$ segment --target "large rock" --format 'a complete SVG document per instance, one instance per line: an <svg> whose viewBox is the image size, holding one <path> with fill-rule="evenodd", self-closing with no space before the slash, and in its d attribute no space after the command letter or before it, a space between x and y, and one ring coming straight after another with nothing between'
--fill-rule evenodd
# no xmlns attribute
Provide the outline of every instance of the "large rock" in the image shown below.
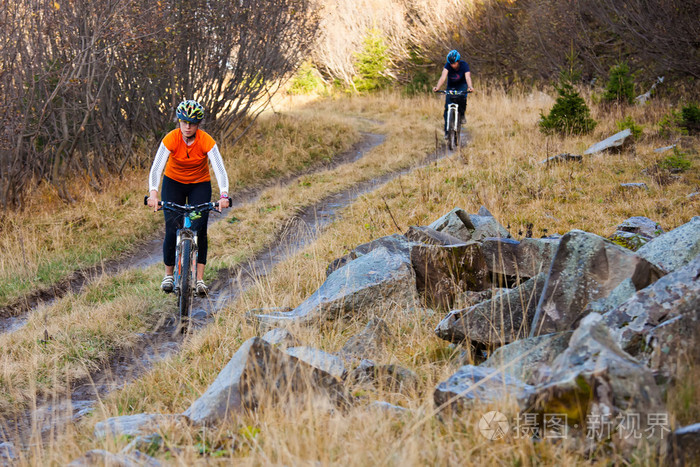
<svg viewBox="0 0 700 467"><path fill-rule="evenodd" d="M376 308L394 303L408 305L414 302L416 289L415 274L408 257L398 253L393 253L383 246L354 260L331 274L315 293L289 313L252 314L247 318L264 326L272 327L285 323L308 324L316 321L337 319L346 315L354 315Z"/></svg>
<svg viewBox="0 0 700 467"><path fill-rule="evenodd" d="M471 240L471 233L475 230L475 226L472 223L469 214L461 208L455 208L447 214L430 224L428 227L437 231L445 233L460 239L465 242Z"/></svg>
<svg viewBox="0 0 700 467"><path fill-rule="evenodd" d="M513 239L494 237L488 237L482 241L482 249L489 271L494 273L523 278L533 277L541 272L547 273L560 242L560 238L526 238L519 242Z"/></svg>
<svg viewBox="0 0 700 467"><path fill-rule="evenodd" d="M398 254L409 258L409 253L410 243L408 239L402 235L398 234L392 234L392 235L379 238L369 242L359 245L349 253L331 262L327 268L326 273L326 277L353 260L365 255L378 248L386 248L389 252Z"/></svg>
<svg viewBox="0 0 700 467"><path fill-rule="evenodd" d="M671 272L687 264L700 253L700 216L695 216L689 222L678 227L652 240L637 250L637 254L648 261L666 271Z"/></svg>
<svg viewBox="0 0 700 467"><path fill-rule="evenodd" d="M494 368L502 372L527 383L534 383L540 369L549 365L567 348L572 332L567 331L556 333L518 340L497 349L491 355L487 360L479 366L483 367Z"/></svg>
<svg viewBox="0 0 700 467"><path fill-rule="evenodd" d="M700 363L700 254L687 265L663 277L648 287L639 291L631 298L616 308L603 315L603 319L618 343L624 350L650 364L651 369L673 375L680 361L685 362L688 357L696 363Z"/></svg>
<svg viewBox="0 0 700 467"><path fill-rule="evenodd" d="M311 399L343 405L346 400L342 383L335 377L277 349L258 337L254 337L243 343L209 388L183 413L197 424L214 424L235 414L248 410L253 410L263 404L286 403L301 401L307 403Z"/></svg>
<svg viewBox="0 0 700 467"><path fill-rule="evenodd" d="M270 330L262 336L262 339L274 346L284 349L288 347L294 347L301 346L301 343L298 338L291 333L288 329L282 328L275 328Z"/></svg>
<svg viewBox="0 0 700 467"><path fill-rule="evenodd" d="M545 283L545 274L541 273L513 289L506 289L499 294L488 300L465 309L453 310L440 322L435 330L437 337L456 343L466 340L490 346L499 346L527 336L530 323L534 315L537 303Z"/></svg>
<svg viewBox="0 0 700 467"><path fill-rule="evenodd" d="M619 347L603 322L602 315L591 313L583 319L578 329L573 333L567 349L555 359L551 366L551 374L530 397L527 404L527 411L543 417L547 414L560 414L566 424L563 428L583 442L588 450L611 441L624 453L628 453L638 447L640 442L648 441L654 444L660 442L660 432L653 433L643 440L637 439L649 428L655 414L666 414L660 391L651 372Z"/></svg>
<svg viewBox="0 0 700 467"><path fill-rule="evenodd" d="M536 323L533 324L534 332L540 334L569 330L587 313L586 309L589 303L606 297L626 279L631 279L636 291L646 287L663 275L662 271L638 255L599 236L579 230L573 230L562 237L547 278L545 289L537 306Z"/></svg>
<svg viewBox="0 0 700 467"><path fill-rule="evenodd" d="M491 237L509 238L510 234L507 229L500 224L492 215L488 215L484 216L476 214L477 215L470 215L469 217L474 229L471 233L471 240L476 241L482 241L486 238Z"/></svg>
<svg viewBox="0 0 700 467"><path fill-rule="evenodd" d="M496 369L466 365L461 367L458 371L445 381L439 383L434 392L434 402L436 406L441 408L448 407L455 409L462 409L467 404L474 401L479 401L483 403L490 403L510 398L518 400L526 399L534 388L515 378Z"/></svg>
<svg viewBox="0 0 700 467"><path fill-rule="evenodd" d="M488 287L488 273L479 243L471 242L445 246L422 244L413 244L411 248L411 261L415 274L417 291L424 295L429 306L449 308L458 294L465 290L481 291Z"/></svg>
<svg viewBox="0 0 700 467"><path fill-rule="evenodd" d="M584 155L594 154L605 150L612 149L620 149L626 144L627 144L632 133L630 129L626 129L619 132L608 138L593 145L584 151Z"/></svg>
<svg viewBox="0 0 700 467"><path fill-rule="evenodd" d="M181 415L163 414L143 414L128 415L109 418L96 424L94 430L94 434L95 438L130 436L137 436L160 430L165 426L181 423L187 423L187 419Z"/></svg>
<svg viewBox="0 0 700 467"><path fill-rule="evenodd" d="M361 332L351 337L345 344L338 353L340 357L349 360L359 360L376 358L387 342L391 335L390 331L385 321L380 318L375 317L369 321Z"/></svg>
<svg viewBox="0 0 700 467"><path fill-rule="evenodd" d="M447 233L435 230L429 227L419 226L410 226L405 236L410 242L421 243L432 245L441 245L439 246L449 245L464 244L464 241Z"/></svg>

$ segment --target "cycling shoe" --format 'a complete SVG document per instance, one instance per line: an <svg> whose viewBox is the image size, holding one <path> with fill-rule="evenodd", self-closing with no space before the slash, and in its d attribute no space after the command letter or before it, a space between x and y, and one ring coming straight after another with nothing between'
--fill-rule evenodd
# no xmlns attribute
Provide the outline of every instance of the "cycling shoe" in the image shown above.
<svg viewBox="0 0 700 467"><path fill-rule="evenodd" d="M172 293L174 289L174 279L172 275L166 275L163 279L161 285L161 289L166 293Z"/></svg>

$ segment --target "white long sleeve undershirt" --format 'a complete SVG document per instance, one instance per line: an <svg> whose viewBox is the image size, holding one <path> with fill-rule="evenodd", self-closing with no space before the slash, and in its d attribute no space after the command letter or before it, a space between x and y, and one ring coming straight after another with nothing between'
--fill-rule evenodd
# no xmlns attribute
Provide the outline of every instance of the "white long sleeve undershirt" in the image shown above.
<svg viewBox="0 0 700 467"><path fill-rule="evenodd" d="M149 174L149 191L158 190L163 172L170 154L170 152L161 141ZM228 193L229 187L228 178L221 155L218 149L218 145L215 144L211 150L207 154L212 167L221 193Z"/></svg>

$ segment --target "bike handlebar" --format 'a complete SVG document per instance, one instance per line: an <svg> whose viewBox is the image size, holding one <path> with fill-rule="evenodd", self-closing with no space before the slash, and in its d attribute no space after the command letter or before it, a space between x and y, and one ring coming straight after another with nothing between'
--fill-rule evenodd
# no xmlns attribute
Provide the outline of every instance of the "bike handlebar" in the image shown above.
<svg viewBox="0 0 700 467"><path fill-rule="evenodd" d="M447 90L439 90L433 92L438 93L452 95L466 95L473 92L473 91L466 90L468 91Z"/></svg>
<svg viewBox="0 0 700 467"><path fill-rule="evenodd" d="M171 202L159 200L158 205L160 208L186 214L193 212L205 212L215 210L219 205L219 201L203 203L196 205L181 205ZM148 205L148 194L144 198L144 205ZM232 205L232 199L227 196L230 208Z"/></svg>

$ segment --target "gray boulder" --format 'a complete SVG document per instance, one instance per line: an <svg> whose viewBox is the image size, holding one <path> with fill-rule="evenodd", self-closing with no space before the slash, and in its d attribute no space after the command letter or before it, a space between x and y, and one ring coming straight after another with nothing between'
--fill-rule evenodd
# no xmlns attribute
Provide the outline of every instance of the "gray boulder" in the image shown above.
<svg viewBox="0 0 700 467"><path fill-rule="evenodd" d="M678 227L652 240L637 250L637 254L651 263L668 272L671 272L687 264L700 253L700 216L695 216L689 222Z"/></svg>
<svg viewBox="0 0 700 467"><path fill-rule="evenodd" d="M408 305L414 302L416 289L415 274L408 257L390 251L384 247L380 247L354 260L331 274L315 293L289 313L249 314L248 319L263 326L272 327L285 323L308 324L321 320L330 320L357 314L394 303Z"/></svg>
<svg viewBox="0 0 700 467"><path fill-rule="evenodd" d="M235 414L248 410L254 410L261 405L302 401L307 404L311 395L318 403L346 404L346 396L341 382L335 377L277 349L258 337L254 337L243 343L239 349L200 398L194 401L184 414L196 424L215 424Z"/></svg>
<svg viewBox="0 0 700 467"><path fill-rule="evenodd" d="M545 274L541 273L513 289L506 289L499 294L488 300L465 309L451 311L438 325L435 330L436 335L441 338L456 343L466 340L490 346L499 346L516 340L526 336L540 296L544 288L545 282Z"/></svg>
<svg viewBox="0 0 700 467"><path fill-rule="evenodd" d="M466 365L461 367L458 371L445 381L439 383L434 392L434 402L437 407L442 408L449 407L456 410L463 409L469 402L478 401L485 403L490 403L509 398L513 398L517 400L523 400L527 398L534 388L511 376L503 373L496 369Z"/></svg>
<svg viewBox="0 0 700 467"><path fill-rule="evenodd" d="M315 348L301 346L297 347L291 347L286 349L286 353L314 367L332 375L340 379L344 377L347 371L342 359L339 357Z"/></svg>
<svg viewBox="0 0 700 467"><path fill-rule="evenodd" d="M538 304L535 322L532 327L535 334L541 334L569 330L586 314L589 303L606 297L626 279L631 279L636 290L642 290L664 274L655 266L636 254L599 236L579 230L573 230L562 237L547 278L544 291Z"/></svg>
<svg viewBox="0 0 700 467"><path fill-rule="evenodd" d="M526 238L519 242L509 238L487 237L482 241L482 249L489 272L501 274L514 277L527 278L533 277L541 272L547 273L560 241L560 238Z"/></svg>
<svg viewBox="0 0 700 467"><path fill-rule="evenodd" d="M475 230L475 226L472 223L469 214L460 208L455 208L447 214L430 224L428 227L437 231L445 233L460 239L465 242L471 240L471 233Z"/></svg>
<svg viewBox="0 0 700 467"><path fill-rule="evenodd" d="M584 155L594 154L605 150L612 149L621 149L625 144L629 142L631 134L632 134L630 129L626 129L619 132L608 138L593 145L584 151Z"/></svg>
<svg viewBox="0 0 700 467"><path fill-rule="evenodd" d="M464 244L464 241L447 233L435 230L429 227L419 226L410 226L405 236L409 241L417 243L422 243L430 245L437 245L442 246L449 245Z"/></svg>
<svg viewBox="0 0 700 467"><path fill-rule="evenodd" d="M612 242L625 247L633 251L636 251L651 240L661 235L664 231L659 224L646 217L640 216L635 216L626 220L617 227L616 232L608 237Z"/></svg>
<svg viewBox="0 0 700 467"><path fill-rule="evenodd" d="M519 340L496 349L485 362L479 366L493 368L529 384L534 383L542 366L549 366L568 346L573 331L564 331L566 332L555 333Z"/></svg>
<svg viewBox="0 0 700 467"><path fill-rule="evenodd" d="M486 238L491 237L509 238L510 234L505 227L502 226L492 215L482 216L477 214L469 216L474 229L471 233L471 240L476 241L482 241Z"/></svg>
<svg viewBox="0 0 700 467"><path fill-rule="evenodd" d="M411 261L415 274L417 291L425 297L429 306L450 308L458 294L465 290L481 291L488 287L488 273L479 243L471 242L444 246L413 243L411 249Z"/></svg>
<svg viewBox="0 0 700 467"><path fill-rule="evenodd" d="M369 242L360 245L346 255L331 262L326 271L326 277L353 260L365 255L378 248L385 248L390 252L409 257L409 253L410 243L408 239L402 235L398 234L392 234L392 235L379 238Z"/></svg>
<svg viewBox="0 0 700 467"><path fill-rule="evenodd" d="M620 451L627 454L639 447L640 440L656 444L660 442L659 431L643 440L637 439L649 426L649 415L666 413L660 391L651 372L619 347L599 314L593 313L585 317L572 336L567 349L553 361L549 378L537 387L527 402L527 411L543 417L547 414L566 414L566 430L584 443L588 452L611 439ZM600 431L588 431L592 420L599 420L602 426Z"/></svg>

